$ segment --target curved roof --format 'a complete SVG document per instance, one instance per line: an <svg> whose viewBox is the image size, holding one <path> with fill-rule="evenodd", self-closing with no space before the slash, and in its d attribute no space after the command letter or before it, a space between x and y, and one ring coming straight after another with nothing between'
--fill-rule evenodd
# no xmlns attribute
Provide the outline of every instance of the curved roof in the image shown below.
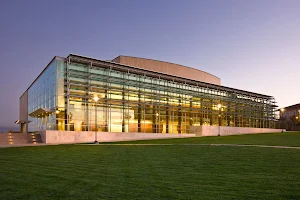
<svg viewBox="0 0 300 200"><path fill-rule="evenodd" d="M203 82L210 83L217 85L221 85L221 79L216 76L200 70L185 66L168 62L161 61L143 58L140 58L128 56L122 56L122 55L113 59L112 62L118 63L135 67L145 69L162 73L176 76L194 80Z"/></svg>

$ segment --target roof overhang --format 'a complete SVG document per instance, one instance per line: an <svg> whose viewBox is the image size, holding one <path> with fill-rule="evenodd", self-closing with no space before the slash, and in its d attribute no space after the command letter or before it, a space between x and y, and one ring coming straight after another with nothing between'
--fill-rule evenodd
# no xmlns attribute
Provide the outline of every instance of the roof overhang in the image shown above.
<svg viewBox="0 0 300 200"><path fill-rule="evenodd" d="M53 113L54 112L56 111L54 109L44 108L40 108L30 113L29 116L37 118L41 118L49 115Z"/></svg>

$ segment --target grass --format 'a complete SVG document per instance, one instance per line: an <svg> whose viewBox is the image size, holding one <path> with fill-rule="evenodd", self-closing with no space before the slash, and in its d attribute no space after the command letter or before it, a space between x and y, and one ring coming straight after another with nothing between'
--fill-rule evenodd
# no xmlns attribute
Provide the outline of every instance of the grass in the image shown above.
<svg viewBox="0 0 300 200"><path fill-rule="evenodd" d="M300 149L292 149L261 148L253 147L211 146L127 146L75 145L59 145L57 146L46 146L7 148L0 149L0 199L6 200L13 199L300 199ZM285 133L283 134L272 134L198 138L166 140L161 140L161 143L224 143L254 143L259 140L259 144L299 146L300 140L300 133ZM155 144L160 141L151 141Z"/></svg>
<svg viewBox="0 0 300 200"><path fill-rule="evenodd" d="M201 137L173 139L148 140L140 141L130 141L118 142L118 143L150 144L242 144L259 145L282 146L289 146L300 147L300 132L286 132L282 133L272 133L260 134L238 135L229 136L215 137Z"/></svg>

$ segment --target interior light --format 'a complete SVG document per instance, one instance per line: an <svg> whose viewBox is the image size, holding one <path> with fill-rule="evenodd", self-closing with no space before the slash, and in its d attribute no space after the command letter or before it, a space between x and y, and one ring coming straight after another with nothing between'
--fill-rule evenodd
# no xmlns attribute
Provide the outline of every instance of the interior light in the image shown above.
<svg viewBox="0 0 300 200"><path fill-rule="evenodd" d="M96 94L93 98L93 99L96 103L99 99L99 98Z"/></svg>

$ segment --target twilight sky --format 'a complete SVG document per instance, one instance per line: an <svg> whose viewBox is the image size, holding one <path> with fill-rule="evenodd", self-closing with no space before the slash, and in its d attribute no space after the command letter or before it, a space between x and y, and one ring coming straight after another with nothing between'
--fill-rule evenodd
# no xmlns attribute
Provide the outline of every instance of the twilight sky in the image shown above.
<svg viewBox="0 0 300 200"><path fill-rule="evenodd" d="M12 127L19 116L19 98L32 82L56 54L64 57L71 53L107 60L120 55L125 55L156 59L184 65L203 70L222 78L222 85L240 89L274 96L279 107L300 103L300 0L183 0L179 1L175 0L105 0L80 0L59 0L55 1L37 0L0 0L0 89L1 93L0 104L0 127Z"/></svg>

